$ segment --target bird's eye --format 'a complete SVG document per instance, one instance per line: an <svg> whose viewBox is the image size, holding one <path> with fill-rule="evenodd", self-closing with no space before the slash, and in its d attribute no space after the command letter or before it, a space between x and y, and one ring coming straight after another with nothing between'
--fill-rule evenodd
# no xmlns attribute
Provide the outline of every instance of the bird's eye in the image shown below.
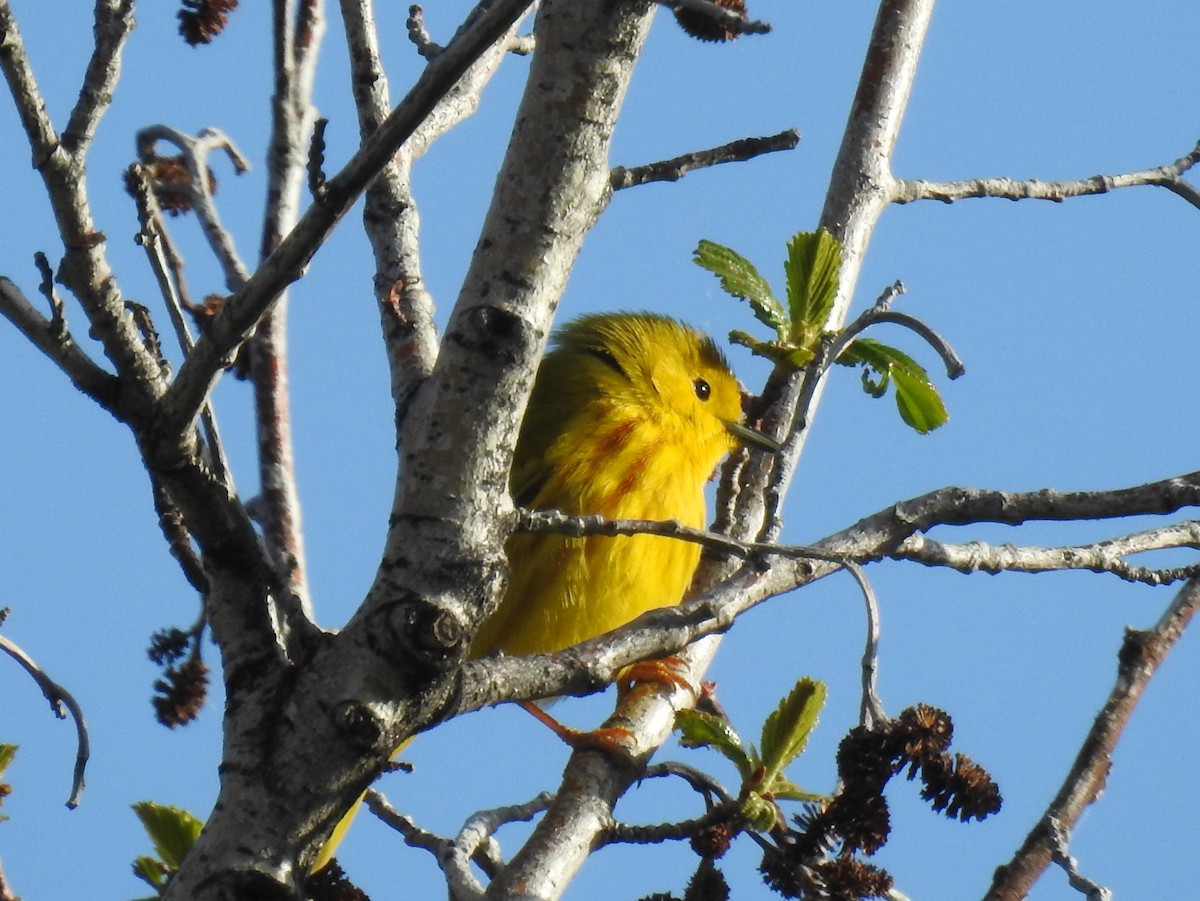
<svg viewBox="0 0 1200 901"><path fill-rule="evenodd" d="M707 401L711 395L711 387L707 380L698 377L693 383L696 396L700 401Z"/></svg>

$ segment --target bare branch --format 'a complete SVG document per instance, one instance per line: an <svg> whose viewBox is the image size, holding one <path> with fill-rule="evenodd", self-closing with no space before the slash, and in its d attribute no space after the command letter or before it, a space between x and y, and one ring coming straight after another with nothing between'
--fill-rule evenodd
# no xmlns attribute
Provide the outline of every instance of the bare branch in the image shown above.
<svg viewBox="0 0 1200 901"><path fill-rule="evenodd" d="M20 32L7 0L0 0L0 63L26 133L32 146L32 163L34 168L40 170L60 145L59 138L47 112L44 101L28 58Z"/></svg>
<svg viewBox="0 0 1200 901"><path fill-rule="evenodd" d="M498 41L528 6L528 0L495 0L468 31L459 35L445 51L429 64L409 93L339 173L328 180L323 203L311 205L288 235L262 263L252 279L226 305L179 372L165 399L161 428L176 432L192 419L212 387L225 359L245 340L285 286L295 279L339 220L394 153L419 128L432 109L485 49Z"/></svg>
<svg viewBox="0 0 1200 901"><path fill-rule="evenodd" d="M120 73L120 53L135 24L134 18L135 0L101 0L96 5L94 26L95 46L86 71L79 98L71 114L62 137L64 146L72 153L81 157L88 152L97 125L110 105Z"/></svg>
<svg viewBox="0 0 1200 901"><path fill-rule="evenodd" d="M49 702L54 713L59 719L65 718L68 710L75 724L77 736L77 750L74 768L71 793L66 803L67 807L73 809L78 806L84 785L84 773L90 754L90 745L87 727L81 708L71 693L49 677L39 665L15 643L0 633L0 650L5 652L28 672Z"/></svg>
<svg viewBox="0 0 1200 901"><path fill-rule="evenodd" d="M807 547L743 544L673 524L564 517L556 512L521 513L522 523L569 534L658 534L698 542L740 558L749 553L751 559L730 577L675 607L651 611L617 630L552 655L486 659L465 664L461 712L504 701L589 693L602 689L619 669L637 661L676 653L699 638L727 630L739 615L768 599L827 576L850 563L867 563L890 556L912 535L934 527L989 522L1016 524L1037 520L1062 521L1105 519L1134 515L1167 514L1187 506L1200 506L1200 472L1128 488L1093 492L1038 491L1019 493L950 487L893 505ZM756 555L778 555L770 568L755 565Z"/></svg>
<svg viewBox="0 0 1200 901"><path fill-rule="evenodd" d="M1015 901L1026 897L1030 888L1056 856L1062 856L1061 835L1072 829L1085 809L1098 798L1104 787L1112 764L1113 751L1143 693L1160 665L1183 634L1200 604L1200 579L1192 579L1182 587L1157 623L1147 631L1128 629L1118 656L1119 663L1116 683L1085 739L1065 781L1040 821L1033 828L1011 861L997 869L992 885L985 897L986 901Z"/></svg>
<svg viewBox="0 0 1200 901"><path fill-rule="evenodd" d="M215 203L209 178L208 158L215 149L225 152L239 174L249 170L249 163L229 137L218 129L206 128L194 137L169 126L158 124L141 129L137 136L138 158L144 165L152 164L156 155L155 146L160 140L171 144L179 150L187 169L189 180L188 184L164 183L158 186L164 191L183 191L200 221L206 238L224 273L227 290L237 292L249 278L249 272L237 250L232 236L222 224Z"/></svg>
<svg viewBox="0 0 1200 901"><path fill-rule="evenodd" d="M860 587L865 603L867 618L867 633L861 663L861 678L860 725L869 729L889 719L877 691L878 661L878 649L880 634L880 619L878 603L872 587L861 567L854 563L849 563L846 567Z"/></svg>
<svg viewBox="0 0 1200 901"><path fill-rule="evenodd" d="M425 25L423 8L419 5L411 5L406 23L409 38L420 55L427 60L431 60L441 53L445 48L433 41Z"/></svg>
<svg viewBox="0 0 1200 901"><path fill-rule="evenodd" d="M140 227L137 239L146 252L168 312L179 345L185 358L195 344L183 311L192 306L185 296L183 264L164 221L158 201L150 181L146 165L134 164L128 171L127 184L135 200ZM201 412L200 418L206 439L207 461L218 479L229 482L231 473L212 406L206 402ZM195 584L190 574L188 580Z"/></svg>
<svg viewBox="0 0 1200 901"><path fill-rule="evenodd" d="M96 364L74 341L66 330L52 319L46 319L30 302L12 281L0 275L0 312L32 343L68 376L74 386L109 411L116 413L119 394L116 378Z"/></svg>
<svg viewBox="0 0 1200 901"><path fill-rule="evenodd" d="M911 315L889 309L893 299L905 291L903 284L897 281L884 292L872 307L868 308L850 324L838 333L828 355L832 361L836 361L857 336L870 326L881 323L891 323L900 325L914 332L927 342L941 357L949 378L956 379L965 374L965 365L945 338L921 320Z"/></svg>
<svg viewBox="0 0 1200 901"><path fill-rule="evenodd" d="M52 315L49 325L50 336L61 343L67 336L67 327L65 315L65 306L54 287L53 273L45 254L38 250L34 256L35 264L42 277L39 289L50 305Z"/></svg>
<svg viewBox="0 0 1200 901"><path fill-rule="evenodd" d="M1182 567L1156 568L1132 565L1123 558L1134 553L1171 548L1200 548L1200 521L1189 521L1085 545L1046 547L1004 545L994 546L981 542L950 544L936 541L919 534L909 537L889 556L893 559L909 560L932 566L945 566L964 573L981 571L995 574L1006 571L1031 573L1077 569L1112 573L1127 581L1153 585L1163 585L1200 575L1200 563Z"/></svg>
<svg viewBox="0 0 1200 901"><path fill-rule="evenodd" d="M694 151L674 158L631 168L620 166L614 168L609 176L613 191L657 181L675 181L694 170L713 166L721 163L745 161L767 153L793 149L799 144L800 134L796 129L789 129L774 135L754 138L745 138L705 150Z"/></svg>
<svg viewBox="0 0 1200 901"><path fill-rule="evenodd" d="M472 861L491 877L503 863L494 835L500 827L509 823L527 821L546 809L553 797L545 791L526 803L479 812L471 816L453 841L420 828L410 817L400 814L377 790L367 790L365 801L371 812L400 833L408 845L429 851L437 860L447 879L451 898L460 901L484 897L484 888L471 871Z"/></svg>
<svg viewBox="0 0 1200 901"><path fill-rule="evenodd" d="M1069 853L1070 830L1057 820L1052 818L1049 821L1053 845L1053 859L1066 872L1069 885L1085 895L1089 901L1112 901L1113 892L1091 880L1079 871L1077 860Z"/></svg>
<svg viewBox="0 0 1200 901"><path fill-rule="evenodd" d="M893 201L897 203L907 203L920 200L936 200L948 203L968 198L987 197L1015 200L1032 199L1060 202L1073 197L1101 194L1120 188L1147 185L1155 185L1167 188L1200 210L1200 190L1184 180L1183 175L1200 161L1200 141L1191 152L1170 164L1128 173L1112 175L1099 175L1072 181L1043 182L1035 179L983 178L961 181L939 183L916 179L895 180Z"/></svg>

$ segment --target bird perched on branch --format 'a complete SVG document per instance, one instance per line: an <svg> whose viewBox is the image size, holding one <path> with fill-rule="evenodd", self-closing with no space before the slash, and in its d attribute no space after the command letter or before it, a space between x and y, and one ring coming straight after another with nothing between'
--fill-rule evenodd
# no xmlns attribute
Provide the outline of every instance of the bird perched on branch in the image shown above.
<svg viewBox="0 0 1200 901"><path fill-rule="evenodd" d="M702 529L707 519L704 488L721 459L743 444L774 452L779 445L742 423L742 391L713 339L673 319L649 313L610 313L582 317L560 328L538 372L516 446L510 484L515 503L531 509L556 509L571 515L596 514L610 518L671 520ZM699 545L668 537L647 535L573 537L546 532L513 534L506 547L512 577L499 607L482 625L471 647L472 658L502 651L507 656L554 652L621 626L648 610L680 602L701 557ZM328 861L354 810L338 826L313 866L314 872Z"/></svg>
<svg viewBox="0 0 1200 901"><path fill-rule="evenodd" d="M515 452L510 485L516 504L532 509L555 509L571 515L596 514L615 519L671 520L701 529L707 521L704 487L720 461L742 443L777 451L775 443L742 424L742 391L720 350L710 337L667 317L642 312L585 316L562 327L539 369ZM647 610L679 603L701 556L698 544L658 535L569 537L546 532L514 534L507 545L512 577L499 609L483 624L472 646L473 657L497 651L510 655L553 652L621 626Z"/></svg>

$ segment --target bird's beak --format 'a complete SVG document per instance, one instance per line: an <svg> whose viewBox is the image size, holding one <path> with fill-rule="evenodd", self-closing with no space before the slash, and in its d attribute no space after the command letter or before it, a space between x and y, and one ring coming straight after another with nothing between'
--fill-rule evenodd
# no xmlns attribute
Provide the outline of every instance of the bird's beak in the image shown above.
<svg viewBox="0 0 1200 901"><path fill-rule="evenodd" d="M763 450L769 453L777 453L783 448L780 444L762 433L739 422L726 422L726 427L729 433L742 442L746 446Z"/></svg>

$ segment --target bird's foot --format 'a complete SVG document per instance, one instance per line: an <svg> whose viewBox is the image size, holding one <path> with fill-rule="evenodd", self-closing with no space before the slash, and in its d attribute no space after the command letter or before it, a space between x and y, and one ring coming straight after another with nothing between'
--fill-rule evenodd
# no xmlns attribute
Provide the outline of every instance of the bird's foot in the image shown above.
<svg viewBox="0 0 1200 901"><path fill-rule="evenodd" d="M591 750L600 751L618 759L630 759L634 751L632 733L627 729L617 726L609 726L590 731L578 730L564 725L533 702L520 702L520 706L553 732L557 737L574 750Z"/></svg>

